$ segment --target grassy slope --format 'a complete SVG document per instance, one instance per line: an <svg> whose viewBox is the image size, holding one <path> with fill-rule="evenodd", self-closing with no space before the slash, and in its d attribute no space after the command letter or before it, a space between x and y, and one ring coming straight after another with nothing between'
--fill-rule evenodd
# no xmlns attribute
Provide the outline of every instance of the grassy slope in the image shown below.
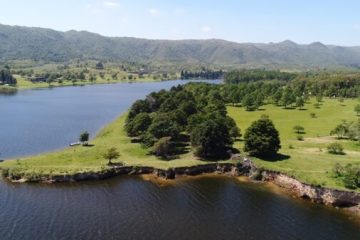
<svg viewBox="0 0 360 240"><path fill-rule="evenodd" d="M18 171L30 174L48 174L71 173L89 171L94 171L106 168L107 161L102 157L108 148L115 147L120 151L121 155L118 161L121 161L127 165L142 166L152 166L158 168L166 169L171 167L197 165L207 163L203 161L197 160L189 153L181 156L181 158L170 161L166 161L160 160L153 156L148 155L148 151L140 146L140 144L130 142L130 138L126 136L123 127L125 119L125 115L123 115L103 129L98 135L90 144L94 144L94 147L88 147L78 146L54 152L51 152L18 160L11 160L0 164L0 167L7 168L12 168L14 171Z"/></svg>
<svg viewBox="0 0 360 240"><path fill-rule="evenodd" d="M342 183L331 176L331 171L335 163L339 163L343 164L350 163L360 163L360 144L344 140L340 141L346 150L346 155L341 156L328 154L326 148L330 142L339 141L334 138L329 136L329 132L338 124L343 120L352 121L358 120L353 109L358 102L354 100L346 100L341 104L339 101L331 99L325 99L320 109L315 109L312 103L305 106L306 110L296 110L298 109L287 110L271 105L264 106L262 111L247 112L243 108L229 107L229 113L236 121L239 127L244 131L253 121L257 119L263 114L268 114L273 121L280 134L282 145L281 153L290 156L290 158L282 161L271 162L255 159L257 165L270 169L278 170L292 175L305 182L315 184L320 184L328 187L343 188ZM293 130L293 125L301 125L305 128L304 141L295 140L297 135ZM237 142L235 146L239 148L243 146L243 142ZM317 117L313 118L309 117L311 112L316 113ZM295 148L289 149L290 144Z"/></svg>

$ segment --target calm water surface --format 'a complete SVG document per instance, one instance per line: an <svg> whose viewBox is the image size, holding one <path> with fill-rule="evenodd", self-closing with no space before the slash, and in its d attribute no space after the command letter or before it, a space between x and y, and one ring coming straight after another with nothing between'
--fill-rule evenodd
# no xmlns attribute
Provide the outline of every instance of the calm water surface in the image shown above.
<svg viewBox="0 0 360 240"><path fill-rule="evenodd" d="M198 178L163 187L136 177L121 176L107 181L49 185L37 184L12 184L0 180L0 239L143 239L315 239L360 239L360 225L340 211L292 199L281 194L276 194L263 185L244 183L228 178ZM0 149L3 158L11 158L65 147L70 142L75 141L82 130L88 130L94 135L99 129L129 107L133 101L161 88L167 88L183 82L177 81L157 83L125 84L101 85L22 91L12 96L0 96Z"/></svg>
<svg viewBox="0 0 360 240"><path fill-rule="evenodd" d="M325 239L343 240L350 239L358 240L360 236L360 226L335 210L291 199L283 195L276 194L259 184L242 183L234 179L222 178L199 178L164 187L148 182L136 177L122 176L114 179L97 182L59 185L23 184L0 184L1 197L0 202L0 233L1 239L155 239L263 239L281 239L286 240L297 239L301 240L308 239L320 240Z"/></svg>

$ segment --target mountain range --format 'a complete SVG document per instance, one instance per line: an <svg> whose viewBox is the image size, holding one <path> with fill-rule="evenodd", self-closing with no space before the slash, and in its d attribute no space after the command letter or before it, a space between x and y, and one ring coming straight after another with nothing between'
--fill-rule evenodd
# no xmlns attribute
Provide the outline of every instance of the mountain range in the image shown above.
<svg viewBox="0 0 360 240"><path fill-rule="evenodd" d="M308 44L298 44L288 40L278 43L239 43L216 39L202 40L152 40L127 37L107 37L94 33L83 31L72 31L63 32L42 28L0 25L0 60L36 60L56 62L63 62L75 59L88 59L134 62L146 64L170 64L191 65L196 64L228 67L277 68L305 69L314 68L360 68L360 47L346 47L331 45L325 45L319 42Z"/></svg>

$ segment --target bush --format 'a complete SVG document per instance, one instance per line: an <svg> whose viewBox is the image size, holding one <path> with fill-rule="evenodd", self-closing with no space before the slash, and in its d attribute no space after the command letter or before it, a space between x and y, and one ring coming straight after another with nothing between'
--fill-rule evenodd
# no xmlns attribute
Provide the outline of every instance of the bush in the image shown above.
<svg viewBox="0 0 360 240"><path fill-rule="evenodd" d="M153 152L156 156L168 159L168 157L174 153L174 147L172 142L171 141L171 137L162 137L164 138L160 138L154 145L153 148Z"/></svg>
<svg viewBox="0 0 360 240"><path fill-rule="evenodd" d="M297 140L299 141L303 141L304 140L303 136L299 134L298 136L297 134Z"/></svg>
<svg viewBox="0 0 360 240"><path fill-rule="evenodd" d="M336 163L333 169L333 172L335 176L341 179L345 187L351 189L356 189L360 187L360 166L358 165L347 164L346 166L342 166L338 163Z"/></svg>
<svg viewBox="0 0 360 240"><path fill-rule="evenodd" d="M299 125L295 125L293 128L294 131L298 134L303 134L305 131L304 127Z"/></svg>
<svg viewBox="0 0 360 240"><path fill-rule="evenodd" d="M341 144L337 143L332 143L327 146L328 153L333 154L341 155L345 154L343 150L343 146Z"/></svg>
<svg viewBox="0 0 360 240"><path fill-rule="evenodd" d="M310 117L312 118L316 118L316 114L312 112L311 114L310 112Z"/></svg>

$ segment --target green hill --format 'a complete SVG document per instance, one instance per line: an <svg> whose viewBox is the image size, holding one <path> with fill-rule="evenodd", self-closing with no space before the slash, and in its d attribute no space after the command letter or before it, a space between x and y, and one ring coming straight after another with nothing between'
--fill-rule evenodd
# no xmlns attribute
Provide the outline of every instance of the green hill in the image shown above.
<svg viewBox="0 0 360 240"><path fill-rule="evenodd" d="M307 45L297 44L288 40L280 43L259 44L251 43L238 43L215 39L207 40L152 40L124 37L105 37L98 34L82 31L73 31L61 32L50 29L0 25L0 60L36 60L60 62L76 59L92 59L133 62L148 64L148 63L163 65L175 64L188 65L193 64L212 65L228 67L259 67L288 69L329 68L360 68L360 47L345 47L326 45L318 42Z"/></svg>

